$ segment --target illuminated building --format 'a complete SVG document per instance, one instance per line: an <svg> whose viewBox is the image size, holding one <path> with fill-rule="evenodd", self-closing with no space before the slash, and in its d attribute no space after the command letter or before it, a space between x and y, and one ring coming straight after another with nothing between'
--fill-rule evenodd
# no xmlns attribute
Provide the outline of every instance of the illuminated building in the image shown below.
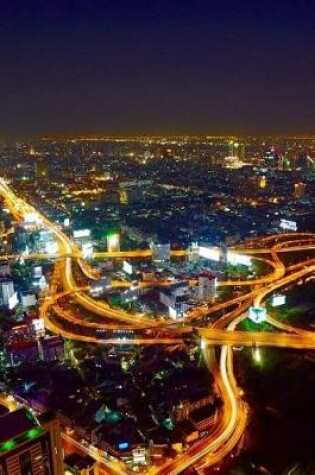
<svg viewBox="0 0 315 475"><path fill-rule="evenodd" d="M36 179L39 180L47 179L49 176L47 164L43 158L41 157L42 158L38 158L35 163L35 171Z"/></svg>
<svg viewBox="0 0 315 475"><path fill-rule="evenodd" d="M36 156L37 154L37 153L34 148L35 147L31 146L29 152L30 156Z"/></svg>
<svg viewBox="0 0 315 475"><path fill-rule="evenodd" d="M255 323L261 323L266 321L267 317L267 312L265 308L261 307L250 307L249 312L249 319L253 321Z"/></svg>
<svg viewBox="0 0 315 475"><path fill-rule="evenodd" d="M23 292L20 296L21 300L21 305L24 309L25 308L31 307L36 305L37 301L36 297L34 293L27 292Z"/></svg>
<svg viewBox="0 0 315 475"><path fill-rule="evenodd" d="M189 290L189 286L187 282L180 282L170 286L166 289L162 289L159 294L159 299L161 303L168 307L171 318L176 318L177 314L183 312L186 307Z"/></svg>
<svg viewBox="0 0 315 475"><path fill-rule="evenodd" d="M88 456L83 456L77 453L73 453L67 456L64 461L65 471L65 475L91 475L95 473L94 470L95 461L92 457Z"/></svg>
<svg viewBox="0 0 315 475"><path fill-rule="evenodd" d="M25 407L1 416L0 419L0 472L4 475L60 475L64 474L63 467L62 454L59 425L55 417L49 413L43 414L40 418L36 418Z"/></svg>
<svg viewBox="0 0 315 475"><path fill-rule="evenodd" d="M245 145L241 143L235 142L232 140L231 139L228 143L228 157L233 157L238 158L240 161L244 161L245 159Z"/></svg>
<svg viewBox="0 0 315 475"><path fill-rule="evenodd" d="M215 276L209 272L202 272L198 277L198 299L203 302L207 303L212 301L215 295L215 291L216 281Z"/></svg>
<svg viewBox="0 0 315 475"><path fill-rule="evenodd" d="M263 189L266 188L267 182L267 180L265 176L261 176L260 178L259 176L259 188Z"/></svg>
<svg viewBox="0 0 315 475"><path fill-rule="evenodd" d="M138 300L139 296L139 291L138 287L134 286L131 286L131 287L125 290L118 292L114 292L108 295L108 299L111 303L115 305L115 304L122 305L129 304Z"/></svg>
<svg viewBox="0 0 315 475"><path fill-rule="evenodd" d="M13 309L16 305L18 303L16 293L14 289L14 285L12 280L11 280L6 279L1 281L1 299L4 306L10 309Z"/></svg>
<svg viewBox="0 0 315 475"><path fill-rule="evenodd" d="M8 261L7 261L0 263L0 276L2 277L6 277L11 275L10 265Z"/></svg>
<svg viewBox="0 0 315 475"><path fill-rule="evenodd" d="M155 261L165 261L170 259L170 243L161 243L151 242L150 246L152 253L152 259Z"/></svg>
<svg viewBox="0 0 315 475"><path fill-rule="evenodd" d="M241 143L236 143L235 146L235 153L237 157L238 157L240 161L245 161L245 145Z"/></svg>
<svg viewBox="0 0 315 475"><path fill-rule="evenodd" d="M64 339L60 336L53 336L46 338L40 338L39 343L39 350L41 358L45 361L49 361L62 360L64 356Z"/></svg>
<svg viewBox="0 0 315 475"><path fill-rule="evenodd" d="M29 341L19 341L8 345L6 349L8 358L12 366L18 365L22 363L26 363L31 364L36 363L37 359L38 361L39 353L38 344L36 340Z"/></svg>
<svg viewBox="0 0 315 475"><path fill-rule="evenodd" d="M301 199L304 195L306 185L304 183L300 182L294 184L294 197L297 199Z"/></svg>
<svg viewBox="0 0 315 475"><path fill-rule="evenodd" d="M128 191L126 190L120 190L119 193L120 199L120 203L123 204L128 204L129 202L128 195Z"/></svg>
<svg viewBox="0 0 315 475"><path fill-rule="evenodd" d="M2 327L1 339L4 345L15 343L23 341L29 341L35 339L35 334L34 327L30 321L26 323L9 323L6 327Z"/></svg>
<svg viewBox="0 0 315 475"><path fill-rule="evenodd" d="M228 143L228 155L229 157L233 157L234 155L234 142L235 141L231 140Z"/></svg>
<svg viewBox="0 0 315 475"><path fill-rule="evenodd" d="M115 233L113 234L109 234L107 237L107 246L108 252L119 252L120 250L120 238L119 234Z"/></svg>

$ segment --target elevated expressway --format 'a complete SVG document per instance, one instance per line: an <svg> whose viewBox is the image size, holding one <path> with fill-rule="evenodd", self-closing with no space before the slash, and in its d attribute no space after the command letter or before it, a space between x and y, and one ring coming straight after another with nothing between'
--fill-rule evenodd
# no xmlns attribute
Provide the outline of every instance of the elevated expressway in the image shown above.
<svg viewBox="0 0 315 475"><path fill-rule="evenodd" d="M86 294L89 286L77 287L72 271L72 260L76 259L85 276L91 279L97 278L93 270L84 261L79 251L69 237L62 232L59 227L46 218L25 202L16 196L4 180L0 179L0 192L6 200L9 208L16 219L23 220L27 213L36 212L41 220L42 226L54 233L59 245L59 251L57 255L44 256L39 254L22 256L30 259L53 258L57 260L55 268L55 278L56 284L51 286L51 293L43 303L40 313L48 329L67 338L101 344L130 344L149 345L156 344L171 345L183 342L183 336L193 331L199 335L205 361L209 364L208 349L212 344L222 346L219 364L211 368L215 378L215 383L224 403L220 421L212 433L191 446L187 451L161 467L148 466L148 474L171 475L179 474L193 464L200 474L204 469L218 462L236 446L246 426L248 408L242 397L242 390L238 388L233 371L233 353L232 349L233 345L275 347L301 349L315 349L315 338L312 332L293 328L269 318L269 323L277 328L277 332L247 332L236 330L236 325L245 317L250 304L261 305L268 296L280 288L288 286L314 272L315 268L314 259L308 259L289 267L285 266L280 257L281 253L307 251L313 251L315 247L315 235L308 233L275 235L249 242L246 248L238 247L240 251L251 255L262 260L272 268L272 272L258 279L220 282L220 287L231 286L243 287L247 292L239 296L205 309L200 308L191 312L185 320L176 325L162 319L153 320L140 314L133 315L112 308L104 302L96 301ZM65 329L50 316L55 313L61 319L77 327L89 329L94 328L114 329L122 328L136 331L133 339L111 338L104 340ZM102 323L87 321L62 308L59 302L69 295L78 304L93 314L111 321ZM151 251L129 251L121 253L94 253L96 258L151 258ZM193 320L197 322L220 310L231 309L207 328L192 326ZM174 257L185 257L186 251L181 250L172 252ZM128 473L128 469L119 467L116 473ZM14 258L17 256L4 256L3 258ZM63 289L58 291L61 282Z"/></svg>

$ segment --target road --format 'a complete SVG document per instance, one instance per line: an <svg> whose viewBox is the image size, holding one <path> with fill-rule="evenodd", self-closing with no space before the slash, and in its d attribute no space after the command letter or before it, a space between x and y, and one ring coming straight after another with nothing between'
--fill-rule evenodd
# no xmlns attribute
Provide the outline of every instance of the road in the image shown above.
<svg viewBox="0 0 315 475"><path fill-rule="evenodd" d="M27 214L35 213L43 227L54 234L59 246L59 254L51 255L33 254L22 257L30 259L50 258L56 260L54 280L50 293L39 310L47 328L54 333L61 334L66 338L100 344L123 345L148 345L157 344L170 345L183 343L182 335L195 331L200 338L205 361L208 362L208 347L214 345L222 346L219 364L210 370L214 373L215 384L224 404L220 420L213 433L194 444L185 452L158 468L153 466L148 468L149 474L170 475L178 474L191 465L195 465L200 473L206 468L219 461L235 447L246 426L248 407L242 399L242 392L237 386L233 370L233 346L259 346L301 349L315 349L315 338L313 332L296 329L270 318L268 320L278 332L247 332L236 330L237 324L247 316L247 311L251 304L262 306L267 297L279 289L291 285L315 272L314 259L308 259L286 268L280 257L281 253L312 252L315 248L315 235L308 233L289 233L271 236L248 242L245 247L239 246L232 250L252 255L254 259L259 259L272 268L272 272L257 279L219 282L220 287L243 287L246 292L227 301L216 304L209 308L201 308L190 312L185 321L177 324L161 319L153 320L142 314L131 314L112 308L104 302L95 301L87 294L89 286L78 287L73 274L73 262L76 261L86 278L95 280L99 276L84 260L74 242L60 230L61 229L16 195L4 181L0 178L0 192L8 203L8 207L16 219L23 221ZM69 295L79 305L89 312L105 319L103 323L87 321L81 316L75 315L71 309L64 309L61 300ZM111 330L119 329L134 330L134 338L117 338L99 339L89 335L84 335L84 331L89 332L97 328ZM118 259L151 258L151 250L115 252L113 253L95 253L93 257ZM206 328L199 328L191 323L208 317L221 310L230 310ZM91 450L74 439L70 439L72 443L79 444L81 450L90 455L99 463L104 461L96 450ZM109 473L129 473L127 468L121 463L112 465L107 461L105 470L113 470ZM187 252L183 250L172 251L172 257L181 258L186 256ZM63 327L60 322L73 327L76 332ZM148 284L143 283L139 285L157 285L153 282ZM16 256L3 256L3 258L16 258ZM159 284L167 286L167 281ZM144 333L148 328L152 333ZM64 439L70 436L63 434Z"/></svg>

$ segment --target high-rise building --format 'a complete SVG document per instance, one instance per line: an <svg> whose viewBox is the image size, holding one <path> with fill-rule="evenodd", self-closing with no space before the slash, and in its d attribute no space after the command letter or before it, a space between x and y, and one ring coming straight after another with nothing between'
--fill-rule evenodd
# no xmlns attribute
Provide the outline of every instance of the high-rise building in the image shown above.
<svg viewBox="0 0 315 475"><path fill-rule="evenodd" d="M118 233L112 233L107 236L107 246L108 252L119 252L120 250L120 237Z"/></svg>
<svg viewBox="0 0 315 475"><path fill-rule="evenodd" d="M16 293L14 289L14 284L12 280L8 279L2 279L0 285L1 295L0 295L2 303L4 306L10 309L14 308L14 307L18 302Z"/></svg>
<svg viewBox="0 0 315 475"><path fill-rule="evenodd" d="M235 150L235 154L238 158L241 161L245 161L245 145L242 143L235 143L234 146Z"/></svg>
<svg viewBox="0 0 315 475"><path fill-rule="evenodd" d="M152 253L152 259L155 261L165 261L170 259L170 243L160 243L152 242L150 245Z"/></svg>
<svg viewBox="0 0 315 475"><path fill-rule="evenodd" d="M0 417L0 473L4 475L60 475L64 474L60 432L59 425L57 419L50 413L43 414L40 418L36 418L32 413L25 408L21 408L13 412L8 413Z"/></svg>
<svg viewBox="0 0 315 475"><path fill-rule="evenodd" d="M259 188L263 189L266 188L267 182L266 176L261 176L260 178L259 176L258 182Z"/></svg>
<svg viewBox="0 0 315 475"><path fill-rule="evenodd" d="M48 178L49 176L48 167L46 161L41 157L35 161L35 171L36 179L39 180L43 180Z"/></svg>
<svg viewBox="0 0 315 475"><path fill-rule="evenodd" d="M208 272L202 272L198 277L198 296L199 300L205 303L211 302L213 299L215 295L215 284L216 280L214 275L212 273Z"/></svg>
<svg viewBox="0 0 315 475"><path fill-rule="evenodd" d="M294 197L297 199L301 199L304 195L306 185L304 183L300 182L294 184Z"/></svg>
<svg viewBox="0 0 315 475"><path fill-rule="evenodd" d="M230 140L228 143L228 156L237 158L241 161L244 161L245 159L245 145L242 143L235 142L234 140Z"/></svg>

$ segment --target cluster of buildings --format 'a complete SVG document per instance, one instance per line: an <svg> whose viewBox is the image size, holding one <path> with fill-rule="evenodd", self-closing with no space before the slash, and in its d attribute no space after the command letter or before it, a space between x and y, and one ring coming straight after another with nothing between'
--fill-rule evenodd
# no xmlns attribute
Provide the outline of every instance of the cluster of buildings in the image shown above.
<svg viewBox="0 0 315 475"><path fill-rule="evenodd" d="M186 281L179 282L160 290L159 295L160 302L165 306L168 307L170 317L175 319L180 316L184 316L187 311L197 306L197 305L210 304L215 299L216 281L216 275L209 271L200 272L192 286Z"/></svg>
<svg viewBox="0 0 315 475"><path fill-rule="evenodd" d="M265 222L267 218L270 231L278 229L279 219L293 217L302 229L307 225L314 207L313 186L315 163L314 137L167 137L147 138L120 139L110 138L90 141L84 138L65 141L42 141L35 144L3 147L0 151L0 158L8 177L14 177L14 185L21 194L54 220L62 225L67 219L69 232L83 227L91 230L91 238L101 249L118 249L115 240L109 243L106 237L114 228L124 236L124 243L128 248L148 245L152 242L171 242L179 246L187 246L192 240L205 241L214 244L227 239L237 240L265 233Z"/></svg>
<svg viewBox="0 0 315 475"><path fill-rule="evenodd" d="M22 364L30 365L35 364L39 360L47 362L59 360L63 360L64 356L64 341L62 337L58 336L50 336L45 334L45 329L42 320L35 315L25 313L23 319L17 322L9 321L2 323L0 333L0 339L2 346L3 357L7 365L12 366L16 366Z"/></svg>

